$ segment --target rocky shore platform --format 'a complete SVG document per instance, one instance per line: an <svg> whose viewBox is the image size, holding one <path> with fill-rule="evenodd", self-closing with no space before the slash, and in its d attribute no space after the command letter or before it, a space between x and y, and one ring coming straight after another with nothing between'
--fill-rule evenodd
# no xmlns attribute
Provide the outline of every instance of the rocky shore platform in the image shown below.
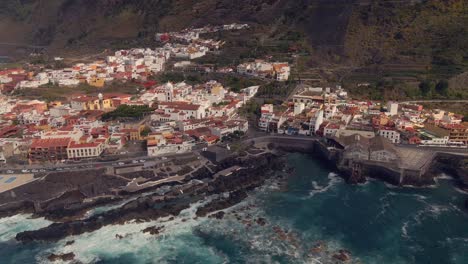
<svg viewBox="0 0 468 264"><path fill-rule="evenodd" d="M0 193L0 217L4 217L22 213L31 213L37 216L42 216L55 221L61 221L82 213L88 209L98 205L120 200L113 192L114 189L126 185L128 181L115 175L106 174L105 169L92 169L84 171L57 172L51 173L40 179L7 192Z"/></svg>
<svg viewBox="0 0 468 264"><path fill-rule="evenodd" d="M165 217L177 216L183 210L189 208L192 203L204 200L207 196L217 195L222 198L215 199L198 209L197 215L202 216L231 206L242 201L247 196L247 192L262 185L266 179L277 176L285 167L285 162L282 156L270 153L265 153L255 156L229 158L218 163L212 172L204 168L187 177L184 183L172 187L170 191L162 195L156 193L143 196L128 202L120 207L83 219L77 219L58 223L54 223L47 227L37 230L23 232L16 235L16 239L23 242L38 241L56 241L72 235L76 235L97 230L104 226L109 225L123 224L132 220L141 221L150 221ZM218 172L235 166L240 169L234 171L230 174L217 177L212 177Z"/></svg>

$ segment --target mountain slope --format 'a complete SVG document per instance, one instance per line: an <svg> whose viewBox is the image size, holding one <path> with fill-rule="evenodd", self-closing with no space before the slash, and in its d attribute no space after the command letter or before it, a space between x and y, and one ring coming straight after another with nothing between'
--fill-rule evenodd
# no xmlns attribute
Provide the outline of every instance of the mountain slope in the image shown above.
<svg viewBox="0 0 468 264"><path fill-rule="evenodd" d="M0 55L5 55L6 46L1 43L14 43L47 46L49 51L54 52L69 50L85 52L109 47L114 48L126 43L130 46L151 41L155 32L161 31L178 30L186 27L237 22L249 23L264 31L264 38L274 39L286 31L301 32L315 52L316 61L328 61L360 67L372 65L391 65L378 70L399 72L406 71L405 65L411 64L409 68L414 72L449 77L467 70L468 46L468 3L464 0L410 0L406 1L386 0L241 0L92 0L2 0L0 6L0 33Z"/></svg>

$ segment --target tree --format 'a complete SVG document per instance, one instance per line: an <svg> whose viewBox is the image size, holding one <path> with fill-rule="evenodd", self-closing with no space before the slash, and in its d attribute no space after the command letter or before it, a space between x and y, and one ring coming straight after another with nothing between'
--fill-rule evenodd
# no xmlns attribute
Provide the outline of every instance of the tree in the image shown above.
<svg viewBox="0 0 468 264"><path fill-rule="evenodd" d="M435 87L436 92L440 94L445 96L449 93L448 92L449 85L447 80L440 80Z"/></svg>
<svg viewBox="0 0 468 264"><path fill-rule="evenodd" d="M435 85L433 81L427 80L423 80L419 85L420 90L423 96L427 96L435 87Z"/></svg>

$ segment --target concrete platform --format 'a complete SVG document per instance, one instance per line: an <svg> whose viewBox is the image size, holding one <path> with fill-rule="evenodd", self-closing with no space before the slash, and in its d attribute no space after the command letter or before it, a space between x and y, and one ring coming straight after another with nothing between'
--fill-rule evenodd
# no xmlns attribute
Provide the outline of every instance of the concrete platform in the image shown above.
<svg viewBox="0 0 468 264"><path fill-rule="evenodd" d="M36 180L33 174L3 174L1 175L0 176L0 193L5 192L20 186L31 182L35 180Z"/></svg>
<svg viewBox="0 0 468 264"><path fill-rule="evenodd" d="M431 163L435 152L428 150L412 148L396 148L401 160L400 161L400 167L405 169L418 170L422 169Z"/></svg>

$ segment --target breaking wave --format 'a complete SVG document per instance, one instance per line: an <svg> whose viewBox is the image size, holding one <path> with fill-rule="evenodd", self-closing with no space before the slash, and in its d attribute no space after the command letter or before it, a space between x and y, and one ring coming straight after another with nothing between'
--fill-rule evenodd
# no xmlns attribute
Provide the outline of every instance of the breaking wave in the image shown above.
<svg viewBox="0 0 468 264"><path fill-rule="evenodd" d="M330 172L327 177L329 181L328 182L326 186L323 186L319 185L317 181L312 181L312 187L313 189L309 192L309 196L307 197L312 197L316 195L317 194L324 193L328 191L332 188L338 184L343 182L343 181L336 173Z"/></svg>
<svg viewBox="0 0 468 264"><path fill-rule="evenodd" d="M20 232L39 229L48 226L53 222L47 220L43 218L34 218L29 214L27 215L17 215L0 219L0 242L5 242L10 241L15 238L16 234Z"/></svg>

